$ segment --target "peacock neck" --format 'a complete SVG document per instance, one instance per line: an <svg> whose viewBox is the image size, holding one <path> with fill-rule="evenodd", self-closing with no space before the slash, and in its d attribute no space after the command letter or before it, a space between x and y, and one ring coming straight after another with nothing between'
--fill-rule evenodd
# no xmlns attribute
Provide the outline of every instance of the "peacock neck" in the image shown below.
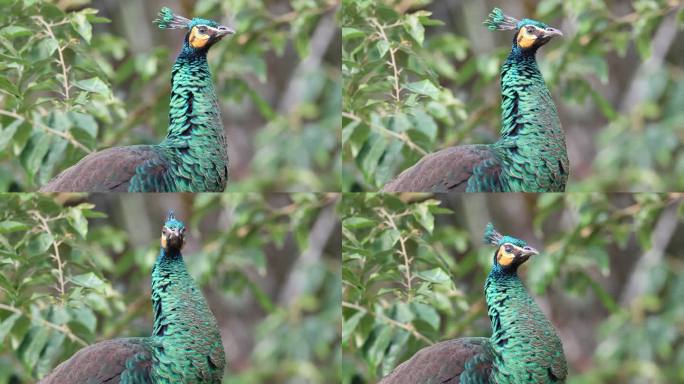
<svg viewBox="0 0 684 384"><path fill-rule="evenodd" d="M514 191L536 192L563 191L568 177L569 167L565 138L554 102L539 70L534 52L524 52L515 45L502 67L501 80L502 110L501 138L491 146L503 163L501 180L505 190Z"/></svg>
<svg viewBox="0 0 684 384"><path fill-rule="evenodd" d="M542 138L545 134L548 123L543 120L548 119L539 112L549 109L556 110L538 66L534 52L525 52L514 46L502 67L501 74L502 116L501 135L502 139L516 139L522 136L529 137L529 136Z"/></svg>
<svg viewBox="0 0 684 384"><path fill-rule="evenodd" d="M495 351L492 374L496 383L509 383L532 382L544 383L551 382L548 367L560 364L564 366L565 362L561 343L552 325L528 293L522 282L515 271L492 270L485 283L485 295L492 328L491 344Z"/></svg>
<svg viewBox="0 0 684 384"><path fill-rule="evenodd" d="M188 272L180 251L169 252L162 248L152 271L152 297L154 316L153 338L157 341L155 355L154 377L175 377L178 382L219 382L225 367L225 355L216 321L195 281Z"/></svg>
<svg viewBox="0 0 684 384"><path fill-rule="evenodd" d="M196 52L190 49L186 44L175 62L172 72L171 95L169 114L170 123L167 136L158 147L168 161L175 165L170 171L172 187L168 189L175 191L195 191L215 192L224 190L228 179L228 162L227 145L221 118L219 106L209 68L205 51Z"/></svg>
<svg viewBox="0 0 684 384"><path fill-rule="evenodd" d="M172 69L171 94L169 117L169 128L166 141L184 141L196 139L208 134L216 137L224 135L218 104L208 63L206 53L185 53L185 48L178 57Z"/></svg>
<svg viewBox="0 0 684 384"><path fill-rule="evenodd" d="M180 251L168 252L162 248L152 273L152 297L154 312L154 325L153 336L165 337L184 340L187 336L190 329L187 325L189 320L195 317L196 313L210 313L208 306L194 280L188 272ZM215 324L198 323L192 327L202 327L206 326L211 330L216 328Z"/></svg>

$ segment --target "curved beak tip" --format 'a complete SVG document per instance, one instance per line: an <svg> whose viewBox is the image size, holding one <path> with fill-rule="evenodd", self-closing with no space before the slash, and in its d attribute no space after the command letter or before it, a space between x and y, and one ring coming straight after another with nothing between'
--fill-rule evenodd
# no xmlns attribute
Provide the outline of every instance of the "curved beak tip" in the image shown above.
<svg viewBox="0 0 684 384"><path fill-rule="evenodd" d="M563 37L563 33L559 29L553 28L548 28L546 31L547 36L554 37L554 36Z"/></svg>
<svg viewBox="0 0 684 384"><path fill-rule="evenodd" d="M230 35L235 34L235 30L229 27L225 26L221 26L218 28L220 36Z"/></svg>

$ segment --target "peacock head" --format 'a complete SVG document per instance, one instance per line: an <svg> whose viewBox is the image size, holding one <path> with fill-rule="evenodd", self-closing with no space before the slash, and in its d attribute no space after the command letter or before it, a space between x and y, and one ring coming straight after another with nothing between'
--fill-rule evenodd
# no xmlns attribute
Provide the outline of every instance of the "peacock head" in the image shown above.
<svg viewBox="0 0 684 384"><path fill-rule="evenodd" d="M553 28L542 22L530 19L525 19L519 20L504 14L500 8L494 8L484 23L490 30L515 30L516 32L513 40L513 44L524 52L536 52L536 50L547 43L554 37L563 35L560 30Z"/></svg>
<svg viewBox="0 0 684 384"><path fill-rule="evenodd" d="M494 245L497 249L493 257L493 269L498 270L515 272L519 266L529 259L529 257L538 254L537 250L527 245L525 241L509 236L505 236L496 231L491 223L488 223L485 230L484 237L484 242Z"/></svg>
<svg viewBox="0 0 684 384"><path fill-rule="evenodd" d="M176 219L173 210L170 210L168 214L167 219L162 229L161 240L161 246L166 252L175 251L179 251L183 246L185 242L185 228L184 223Z"/></svg>
<svg viewBox="0 0 684 384"><path fill-rule="evenodd" d="M199 52L205 52L214 44L227 35L236 33L233 29L222 25L214 21L200 18L194 18L191 20L173 13L171 9L165 7L161 9L158 18L153 21L162 29L188 29L185 39L185 46L189 49Z"/></svg>

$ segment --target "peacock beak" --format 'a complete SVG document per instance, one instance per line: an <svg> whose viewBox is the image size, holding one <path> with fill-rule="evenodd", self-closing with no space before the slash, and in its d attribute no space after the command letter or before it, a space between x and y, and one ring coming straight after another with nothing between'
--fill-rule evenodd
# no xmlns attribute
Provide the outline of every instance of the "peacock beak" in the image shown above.
<svg viewBox="0 0 684 384"><path fill-rule="evenodd" d="M167 234L166 243L168 247L173 248L179 248L181 247L183 242L182 235L179 230L180 229L175 228L173 229L169 229L169 231Z"/></svg>
<svg viewBox="0 0 684 384"><path fill-rule="evenodd" d="M532 247L526 246L523 249L522 256L527 257L540 254L539 253L539 251Z"/></svg>
<svg viewBox="0 0 684 384"><path fill-rule="evenodd" d="M558 37L562 37L563 35L562 31L561 31L558 29L550 27L549 27L544 30L544 38L550 38L558 36Z"/></svg>
<svg viewBox="0 0 684 384"><path fill-rule="evenodd" d="M221 25L215 30L217 30L216 35L217 38L221 38L227 35L233 34L236 32L233 29L226 26Z"/></svg>

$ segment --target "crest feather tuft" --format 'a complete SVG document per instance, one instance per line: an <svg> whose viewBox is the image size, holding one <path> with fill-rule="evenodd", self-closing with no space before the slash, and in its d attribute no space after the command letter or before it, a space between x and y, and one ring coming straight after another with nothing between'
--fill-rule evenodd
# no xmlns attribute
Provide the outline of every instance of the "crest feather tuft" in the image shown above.
<svg viewBox="0 0 684 384"><path fill-rule="evenodd" d="M157 18L154 21L160 29L181 29L188 28L188 25L191 21L183 16L175 15L171 9L167 7L163 7L160 11Z"/></svg>
<svg viewBox="0 0 684 384"><path fill-rule="evenodd" d="M488 223L485 229L484 235L483 238L484 243L486 243L494 245L499 245L500 240L504 237L500 234L500 233L496 231L492 223Z"/></svg>
<svg viewBox="0 0 684 384"><path fill-rule="evenodd" d="M518 20L512 17L505 15L501 9L497 7L492 10L487 19L483 24L486 25L488 29L493 30L508 30L517 29Z"/></svg>

